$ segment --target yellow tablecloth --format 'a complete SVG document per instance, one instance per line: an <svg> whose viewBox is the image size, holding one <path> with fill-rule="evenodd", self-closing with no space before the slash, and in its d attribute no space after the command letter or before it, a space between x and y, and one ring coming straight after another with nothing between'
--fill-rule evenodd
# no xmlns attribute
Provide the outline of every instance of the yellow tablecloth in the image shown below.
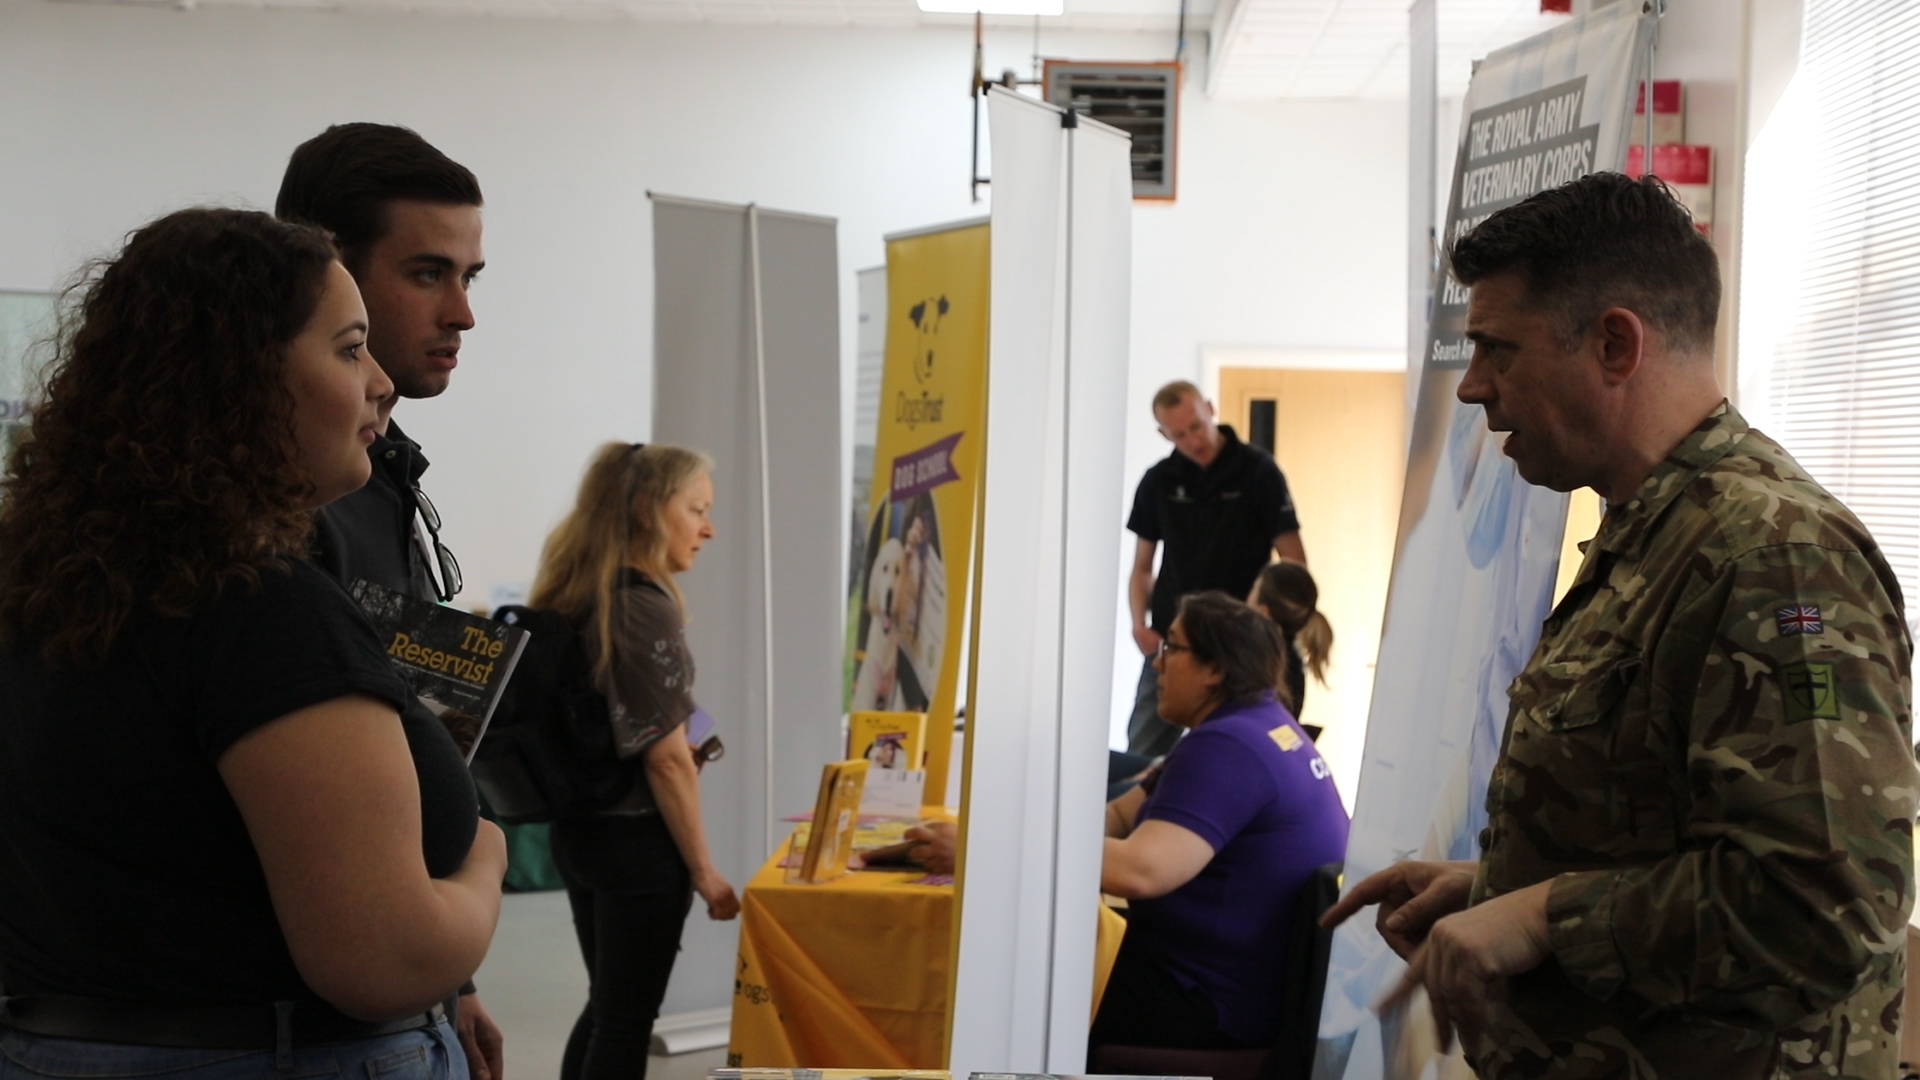
<svg viewBox="0 0 1920 1080"><path fill-rule="evenodd" d="M744 887L728 1063L737 1066L945 1069L954 891L951 885L910 884L924 873L861 871L820 885L786 884L781 863L789 846L785 844ZM1101 905L1095 972L1095 1009L1124 932L1124 920Z"/></svg>

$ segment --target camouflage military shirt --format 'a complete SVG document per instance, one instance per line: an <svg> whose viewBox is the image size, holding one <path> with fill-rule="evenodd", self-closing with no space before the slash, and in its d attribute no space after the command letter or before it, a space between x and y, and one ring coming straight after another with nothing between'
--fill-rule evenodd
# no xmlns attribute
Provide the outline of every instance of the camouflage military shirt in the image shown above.
<svg viewBox="0 0 1920 1080"><path fill-rule="evenodd" d="M1909 643L1897 581L1865 527L1775 444L1723 404L1666 457L1631 500L1610 509L1568 594L1550 615L1529 665L1510 687L1510 718L1488 794L1489 819L1473 902L1552 879L1548 911L1552 957L1539 968L1494 986L1490 1031L1472 1055L1482 1077L1893 1077L1897 1051L1917 788L1909 709Z"/></svg>

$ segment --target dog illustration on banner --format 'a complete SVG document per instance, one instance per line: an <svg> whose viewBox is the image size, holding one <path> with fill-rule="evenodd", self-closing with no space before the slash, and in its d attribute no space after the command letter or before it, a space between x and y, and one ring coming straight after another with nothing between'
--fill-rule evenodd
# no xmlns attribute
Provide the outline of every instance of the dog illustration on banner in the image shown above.
<svg viewBox="0 0 1920 1080"><path fill-rule="evenodd" d="M946 623L946 578L940 547L937 507L930 493L920 493L907 500L885 503L875 513L870 528L857 640L862 641L849 708L854 711L875 710L926 711L944 658Z"/></svg>
<svg viewBox="0 0 1920 1080"><path fill-rule="evenodd" d="M920 301L909 308L908 316L918 332L918 343L912 367L916 382L924 382L932 376L935 362L935 347L941 323L950 309L950 303L945 295Z"/></svg>

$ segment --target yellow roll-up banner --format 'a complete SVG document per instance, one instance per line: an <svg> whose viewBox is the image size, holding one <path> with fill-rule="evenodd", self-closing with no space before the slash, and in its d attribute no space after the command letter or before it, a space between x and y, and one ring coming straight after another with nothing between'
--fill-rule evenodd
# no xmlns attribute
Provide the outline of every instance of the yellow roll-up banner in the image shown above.
<svg viewBox="0 0 1920 1080"><path fill-rule="evenodd" d="M968 600L978 513L986 402L989 277L989 228L982 222L887 241L887 326L874 471L862 574L855 584L855 617L849 620L851 669L848 710L925 711L928 715L925 802L946 803L962 633Z"/></svg>

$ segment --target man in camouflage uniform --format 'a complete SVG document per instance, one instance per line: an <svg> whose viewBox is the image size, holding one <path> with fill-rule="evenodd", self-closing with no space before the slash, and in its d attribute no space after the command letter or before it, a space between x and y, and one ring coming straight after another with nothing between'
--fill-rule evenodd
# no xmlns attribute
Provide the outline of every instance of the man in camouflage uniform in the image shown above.
<svg viewBox="0 0 1920 1080"><path fill-rule="evenodd" d="M1331 923L1378 902L1380 931L1410 965L1397 996L1423 984L1444 1040L1457 1030L1478 1073L1484 1077L1894 1077L1903 985L1916 789L1909 706L1909 643L1897 580L1861 522L1723 400L1712 367L1712 343L1720 293L1715 256L1662 185L1598 173L1499 212L1453 246L1453 274L1472 288L1467 329L1476 351L1457 391L1462 402L1482 405L1524 478L1561 491L1593 486L1610 506L1572 587L1547 620L1530 663L1509 689L1510 709L1478 864L1401 863L1363 881L1328 915Z"/></svg>

